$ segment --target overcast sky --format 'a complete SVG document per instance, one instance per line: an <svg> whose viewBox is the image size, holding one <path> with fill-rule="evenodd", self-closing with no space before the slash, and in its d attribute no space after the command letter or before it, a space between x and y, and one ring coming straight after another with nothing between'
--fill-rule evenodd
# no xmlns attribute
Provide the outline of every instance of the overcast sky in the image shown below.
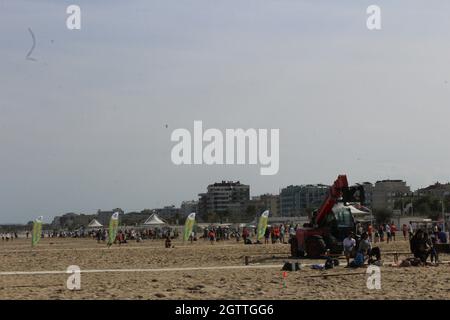
<svg viewBox="0 0 450 320"><path fill-rule="evenodd" d="M210 0L66 1L2 0L0 6L0 223L24 223L42 214L47 222L57 215L67 212L93 213L98 209L122 208L127 211L181 204L182 200L197 199L197 194L205 191L208 184L223 180L238 180L251 185L251 194L272 193L289 184L332 183L339 173L346 173L351 183L391 178L404 179L414 188L450 179L450 125L450 5L450 1L392 1ZM193 129L193 120L202 120L204 128L280 128L280 169L276 176L261 176L257 166L174 166L170 159L172 131L177 128ZM369 31L366 27L366 7L377 3L382 9L382 31ZM81 30L67 30L66 25L66 6L76 3L81 6ZM31 56L37 61L25 59L33 43L28 28L36 35L36 46Z"/></svg>

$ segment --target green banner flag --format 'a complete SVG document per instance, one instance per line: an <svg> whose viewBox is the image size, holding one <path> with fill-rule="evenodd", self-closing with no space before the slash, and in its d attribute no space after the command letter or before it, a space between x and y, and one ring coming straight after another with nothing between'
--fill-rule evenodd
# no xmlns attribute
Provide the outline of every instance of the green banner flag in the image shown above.
<svg viewBox="0 0 450 320"><path fill-rule="evenodd" d="M119 212L115 212L111 217L109 225L108 238L108 244L109 246L113 244L115 240L117 234L119 221Z"/></svg>
<svg viewBox="0 0 450 320"><path fill-rule="evenodd" d="M187 241L191 235L195 221L195 213L190 213L186 219L183 234L183 241Z"/></svg>
<svg viewBox="0 0 450 320"><path fill-rule="evenodd" d="M261 214L258 225L257 234L257 240L259 240L263 238L267 227L268 223L269 210L266 210Z"/></svg>
<svg viewBox="0 0 450 320"><path fill-rule="evenodd" d="M43 217L44 216L40 216L33 222L32 239L32 247L34 247L38 243L41 238L42 229Z"/></svg>

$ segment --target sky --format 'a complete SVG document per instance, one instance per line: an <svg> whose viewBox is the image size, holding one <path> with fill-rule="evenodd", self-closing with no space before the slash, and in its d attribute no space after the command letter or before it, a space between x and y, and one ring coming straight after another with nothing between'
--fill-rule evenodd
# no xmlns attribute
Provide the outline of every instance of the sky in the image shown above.
<svg viewBox="0 0 450 320"><path fill-rule="evenodd" d="M332 183L338 174L347 173L350 183L388 179L405 179L412 189L450 180L450 149L446 138L450 136L450 55L448 1L398 1L206 0L64 1L0 0L0 223L25 223L40 215L49 223L54 216L69 212L88 213L120 207L126 211L180 204L184 200L197 199L209 184L223 180L238 180L251 186L251 194L278 193L282 187L293 184ZM261 176L259 165L173 165L170 156L174 143L169 139L173 130L184 127L192 132L194 120L201 120L205 129L262 128L280 130L280 165L278 175ZM380 5L382 30L371 31L366 28L367 7L372 4ZM66 9L72 3L81 7L81 30L68 30ZM35 34L36 45L31 55L36 61L25 59L33 43L28 28Z"/></svg>

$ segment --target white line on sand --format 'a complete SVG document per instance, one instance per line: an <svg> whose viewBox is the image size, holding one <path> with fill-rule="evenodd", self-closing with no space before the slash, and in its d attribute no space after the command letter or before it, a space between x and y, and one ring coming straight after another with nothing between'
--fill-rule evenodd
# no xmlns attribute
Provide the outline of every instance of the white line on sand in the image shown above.
<svg viewBox="0 0 450 320"><path fill-rule="evenodd" d="M274 268L281 268L283 265L266 264L268 265L255 265L223 266L201 267L168 268L141 269L84 269L86 270L81 269L79 273L107 273L130 272L156 272L179 271L184 271L207 270L219 270L242 269L251 269ZM11 275L35 275L58 274L63 274L74 273L72 272L63 271L57 270L49 271L20 271L4 272L0 272L0 276Z"/></svg>
<svg viewBox="0 0 450 320"><path fill-rule="evenodd" d="M163 242L161 242L161 246L125 246L127 245L110 247L105 246L99 247L101 246L96 247L66 248L61 247L59 248L33 248L29 247L29 249L10 249L2 250L0 246L0 253L6 254L7 253L28 253L32 252L34 253L50 251L83 251L100 250L104 250L108 251L115 250L132 249L130 250L141 249L155 249L168 250L163 247ZM234 247L243 247L244 245L242 244L206 245L203 244L198 247L204 248L208 248L215 249L213 248ZM176 242L174 248L192 248L192 245L176 245Z"/></svg>

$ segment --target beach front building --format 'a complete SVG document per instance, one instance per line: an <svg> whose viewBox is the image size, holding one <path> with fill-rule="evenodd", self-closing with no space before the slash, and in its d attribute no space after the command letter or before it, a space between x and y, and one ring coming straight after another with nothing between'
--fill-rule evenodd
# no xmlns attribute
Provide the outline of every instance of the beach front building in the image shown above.
<svg viewBox="0 0 450 320"><path fill-rule="evenodd" d="M427 187L418 189L416 192L417 196L430 196L441 199L445 197L450 195L450 183L441 184L443 183L436 182L436 183Z"/></svg>
<svg viewBox="0 0 450 320"><path fill-rule="evenodd" d="M280 195L280 207L282 216L304 216L308 214L308 212L319 208L327 195L329 191L329 186L321 184L314 185L291 185L282 189Z"/></svg>
<svg viewBox="0 0 450 320"><path fill-rule="evenodd" d="M270 212L270 216L273 217L279 217L280 215L280 197L279 195L267 194L262 194L264 195L255 196L248 202L247 206L253 206L255 209L255 213L257 214L262 212L265 210L269 210Z"/></svg>
<svg viewBox="0 0 450 320"><path fill-rule="evenodd" d="M376 210L379 209L386 209L391 211L394 210L394 206L396 201L401 198L411 194L410 187L406 185L406 182L402 180L382 180L376 182L373 189L372 198L372 209Z"/></svg>
<svg viewBox="0 0 450 320"><path fill-rule="evenodd" d="M188 216L190 213L195 212L197 213L198 212L199 202L194 200L190 200L192 201L184 201L181 203L180 210L180 214L184 217Z"/></svg>
<svg viewBox="0 0 450 320"><path fill-rule="evenodd" d="M207 187L207 192L199 195L198 209L200 217L205 217L209 214L216 214L222 218L238 217L245 212L250 196L250 185L241 184L240 181L235 182L231 181L223 181L221 182L212 184Z"/></svg>

